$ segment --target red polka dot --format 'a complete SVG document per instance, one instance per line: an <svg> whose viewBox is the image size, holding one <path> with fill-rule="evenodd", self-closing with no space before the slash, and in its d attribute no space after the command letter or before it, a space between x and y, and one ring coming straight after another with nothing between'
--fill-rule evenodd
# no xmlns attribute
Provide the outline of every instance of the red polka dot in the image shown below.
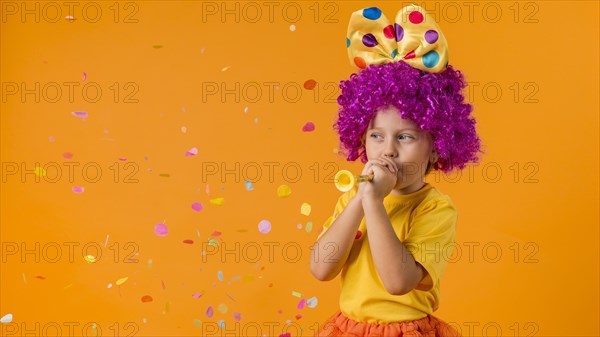
<svg viewBox="0 0 600 337"><path fill-rule="evenodd" d="M362 236L362 232L359 230L358 230L355 237L355 240L357 240Z"/></svg>
<svg viewBox="0 0 600 337"><path fill-rule="evenodd" d="M384 28L383 32L386 38L393 39L395 39L394 28L392 25L388 25L388 26Z"/></svg>
<svg viewBox="0 0 600 337"><path fill-rule="evenodd" d="M405 56L404 55L404 59L411 59L415 57L415 52L414 50L412 51Z"/></svg>
<svg viewBox="0 0 600 337"><path fill-rule="evenodd" d="M424 18L423 17L422 13L421 13L418 11L414 11L409 14L409 21L414 24L418 24L422 22Z"/></svg>
<svg viewBox="0 0 600 337"><path fill-rule="evenodd" d="M365 69L366 67L366 63L364 59L360 57L355 57L354 60L354 64L355 62L356 66L362 69Z"/></svg>

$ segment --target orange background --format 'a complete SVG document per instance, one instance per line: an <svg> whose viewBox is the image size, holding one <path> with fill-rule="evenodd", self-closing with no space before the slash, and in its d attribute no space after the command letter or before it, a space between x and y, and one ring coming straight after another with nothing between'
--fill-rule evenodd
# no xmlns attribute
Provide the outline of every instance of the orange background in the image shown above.
<svg viewBox="0 0 600 337"><path fill-rule="evenodd" d="M337 83L352 74L344 39L349 16L360 8L378 5L390 19L401 7L401 2L284 2L270 8L263 3L238 3L239 23L234 13L221 17L221 2L178 1L96 2L103 12L96 18L94 4L80 2L69 21L68 7L59 1L61 12L43 2L26 2L35 14L22 15L21 2L1 1L1 157L2 165L0 315L13 314L12 324L0 324L2 335L23 335L25 330L51 335L57 324L65 337L72 323L76 335L93 334L90 322L104 335L172 336L177 335L222 335L216 325L221 319L231 335L278 334L312 335L318 325L338 309L339 279L319 283L309 272L310 247L340 195L329 180L341 168L360 171L361 163L349 163L336 153L337 139L332 127L336 114ZM461 176L437 174L428 179L453 199L459 210L458 241L460 254L453 256L442 283L442 303L435 315L459 327L464 336L523 336L599 335L598 60L598 2L537 2L425 2L425 8L434 14L450 44L450 63L465 73L485 153L480 164L463 170ZM62 172L55 183L34 176L35 163L47 168L47 178ZM81 169L87 163L103 170L97 182L85 181L96 174L92 166L85 177ZM165 222L169 234L161 238L154 233L154 225ZM259 233L258 224L264 218L272 223L270 234ZM277 196L277 187L287 184L293 193L284 199ZM98 255L84 245L99 248L97 263L87 263L82 255ZM297 308L300 300L319 299L315 308ZM230 253L201 256L203 251L222 248ZM251 191L246 189L243 178L257 175ZM299 213L303 202L313 206L309 216ZM313 132L301 131L307 121L317 125ZM72 115L73 110L89 112L85 120ZM65 162L75 162L72 182ZM304 89L305 81L316 80L315 89ZM96 84L103 93L92 103ZM196 201L204 206L199 213L191 208ZM186 157L185 152L196 147L199 154ZM84 193L73 193L73 186L85 187ZM85 96L81 89L89 82L91 87ZM234 313L241 314L237 332ZM217 84L217 94L205 92ZM22 97L21 83L30 93ZM62 255L53 263L58 246ZM235 13L236 2L226 4ZM209 201L224 198L220 206ZM207 246L211 237L219 246ZM229 91L222 97L221 83ZM215 315L206 317L210 305ZM68 85L74 88L72 103ZM205 170L216 165L215 174ZM128 277L119 287L115 281Z"/></svg>

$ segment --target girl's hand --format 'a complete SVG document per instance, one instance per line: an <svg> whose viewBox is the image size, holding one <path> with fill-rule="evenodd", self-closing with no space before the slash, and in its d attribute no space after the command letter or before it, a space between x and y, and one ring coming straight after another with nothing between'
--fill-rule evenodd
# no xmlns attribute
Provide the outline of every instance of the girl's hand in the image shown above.
<svg viewBox="0 0 600 337"><path fill-rule="evenodd" d="M396 164L390 159L385 157L381 157L376 159L370 160L366 163L361 175L365 175L374 174L374 179L370 182L360 182L357 194L362 198L368 197L369 198L375 198L383 200L392 190L397 183L398 175L397 176L398 169Z"/></svg>

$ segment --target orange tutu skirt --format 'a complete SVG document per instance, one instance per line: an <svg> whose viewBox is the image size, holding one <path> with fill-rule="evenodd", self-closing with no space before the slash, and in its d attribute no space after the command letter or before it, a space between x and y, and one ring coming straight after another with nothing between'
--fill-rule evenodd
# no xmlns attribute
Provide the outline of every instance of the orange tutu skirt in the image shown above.
<svg viewBox="0 0 600 337"><path fill-rule="evenodd" d="M353 320L344 315L341 311L339 311L325 321L315 336L316 337L346 336L353 337L365 336L396 337L406 336L415 337L460 337L459 332L452 326L437 317L430 315L417 320L403 322L385 323L380 324L359 322Z"/></svg>

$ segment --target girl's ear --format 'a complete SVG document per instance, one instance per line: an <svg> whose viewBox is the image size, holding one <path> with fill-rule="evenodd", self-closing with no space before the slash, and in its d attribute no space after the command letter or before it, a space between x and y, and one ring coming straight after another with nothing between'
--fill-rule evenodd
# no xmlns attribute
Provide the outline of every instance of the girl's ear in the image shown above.
<svg viewBox="0 0 600 337"><path fill-rule="evenodd" d="M429 160L431 164L435 164L438 160L439 159L439 155L437 151L437 150L434 149L431 154Z"/></svg>

